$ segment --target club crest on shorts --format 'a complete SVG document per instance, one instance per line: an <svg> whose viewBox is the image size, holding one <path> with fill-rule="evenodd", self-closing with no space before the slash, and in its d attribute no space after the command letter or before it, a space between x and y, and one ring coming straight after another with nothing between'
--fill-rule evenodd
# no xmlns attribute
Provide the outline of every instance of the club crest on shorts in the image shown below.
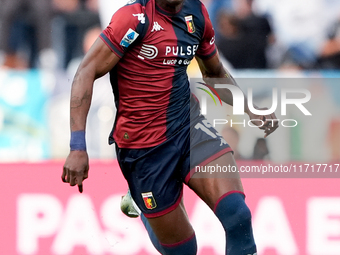
<svg viewBox="0 0 340 255"><path fill-rule="evenodd" d="M157 207L157 205L152 193L153 192L146 192L148 193L143 193L141 194L143 198L145 205L147 209L153 209Z"/></svg>
<svg viewBox="0 0 340 255"><path fill-rule="evenodd" d="M193 17L191 14L190 16L186 16L185 19L187 26L189 34L190 33L194 33L195 31L195 27L193 19Z"/></svg>

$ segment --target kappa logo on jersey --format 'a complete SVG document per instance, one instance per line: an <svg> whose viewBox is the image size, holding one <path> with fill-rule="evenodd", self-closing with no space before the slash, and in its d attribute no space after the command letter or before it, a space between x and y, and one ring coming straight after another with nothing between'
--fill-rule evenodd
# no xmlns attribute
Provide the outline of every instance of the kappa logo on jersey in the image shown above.
<svg viewBox="0 0 340 255"><path fill-rule="evenodd" d="M129 0L127 3L127 4L131 4L137 1L135 0Z"/></svg>
<svg viewBox="0 0 340 255"><path fill-rule="evenodd" d="M129 29L122 39L120 45L122 45L122 46L127 48L128 47L136 40L139 35L138 33L130 28Z"/></svg>
<svg viewBox="0 0 340 255"><path fill-rule="evenodd" d="M191 14L190 16L186 16L185 19L187 26L189 34L190 33L194 33L195 31L195 27L193 19L193 17Z"/></svg>
<svg viewBox="0 0 340 255"><path fill-rule="evenodd" d="M152 28L151 32L164 30L159 24L158 22L154 22L153 28Z"/></svg>
<svg viewBox="0 0 340 255"><path fill-rule="evenodd" d="M152 59L156 58L158 54L158 48L152 45L143 44L139 54L138 57L143 60L146 58L148 59Z"/></svg>
<svg viewBox="0 0 340 255"><path fill-rule="evenodd" d="M138 18L139 21L143 24L145 24L145 18L144 13L139 13L137 14L133 14L133 16Z"/></svg>
<svg viewBox="0 0 340 255"><path fill-rule="evenodd" d="M153 209L157 207L157 205L152 193L153 192L146 192L148 193L143 193L141 194L143 198L145 205L147 209Z"/></svg>

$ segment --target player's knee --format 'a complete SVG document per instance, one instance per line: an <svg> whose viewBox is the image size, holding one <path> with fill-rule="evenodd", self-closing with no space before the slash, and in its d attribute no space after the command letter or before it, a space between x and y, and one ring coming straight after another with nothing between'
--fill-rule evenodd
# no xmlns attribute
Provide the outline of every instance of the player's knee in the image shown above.
<svg viewBox="0 0 340 255"><path fill-rule="evenodd" d="M222 197L218 202L215 207L215 213L221 222L226 232L226 254L231 255L235 255L256 254L256 247L253 235L251 223L251 214L249 209L245 203L244 198L244 193L235 192L234 193L228 194Z"/></svg>
<svg viewBox="0 0 340 255"><path fill-rule="evenodd" d="M197 253L197 243L195 233L192 236L187 239L182 241L175 244L168 245L166 244L161 244L163 252L162 254L165 255L196 255Z"/></svg>
<svg viewBox="0 0 340 255"><path fill-rule="evenodd" d="M217 216L221 222L226 232L239 228L251 228L251 213L249 209L244 200L244 193L232 193L221 198L216 205L214 211Z"/></svg>

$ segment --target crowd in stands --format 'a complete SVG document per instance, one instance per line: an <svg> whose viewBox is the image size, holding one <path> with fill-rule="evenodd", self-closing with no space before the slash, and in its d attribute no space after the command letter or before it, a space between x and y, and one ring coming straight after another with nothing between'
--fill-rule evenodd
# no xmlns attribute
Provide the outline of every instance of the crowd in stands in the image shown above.
<svg viewBox="0 0 340 255"><path fill-rule="evenodd" d="M83 55L83 42L84 36L87 30L95 26L100 26L99 15L98 13L97 0L0 0L1 5L0 12L0 59L4 67L21 69L30 68L59 68L66 69L68 64L72 59Z"/></svg>
<svg viewBox="0 0 340 255"><path fill-rule="evenodd" d="M216 42L222 55L235 69L262 69L266 68L273 69L287 68L300 69L338 69L340 65L340 1L330 0L288 0L282 1L260 0L212 0L209 8L212 21L216 30Z"/></svg>
<svg viewBox="0 0 340 255"><path fill-rule="evenodd" d="M283 68L310 69L338 69L340 65L340 0L288 0L282 1L260 0L203 0L207 7L216 33L216 43L222 56L232 69L276 69ZM120 1L96 0L0 0L0 66L19 69L32 68L50 68L67 69L72 60L80 58L84 53L84 41L88 32L92 29L107 26L111 13L123 5L125 0Z"/></svg>

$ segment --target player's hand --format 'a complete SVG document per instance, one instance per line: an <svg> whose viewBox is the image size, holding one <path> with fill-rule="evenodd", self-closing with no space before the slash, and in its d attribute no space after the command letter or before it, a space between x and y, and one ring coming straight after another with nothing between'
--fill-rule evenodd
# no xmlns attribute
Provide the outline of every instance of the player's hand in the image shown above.
<svg viewBox="0 0 340 255"><path fill-rule="evenodd" d="M62 175L61 177L63 182L68 183L72 186L78 185L78 189L81 194L83 191L83 183L82 185L83 180L87 179L88 177L89 165L88 155L86 151L71 151L64 164L63 169Z"/></svg>
<svg viewBox="0 0 340 255"><path fill-rule="evenodd" d="M265 136L264 135L265 138L275 131L279 126L279 123L275 114L276 113L273 113L269 115L258 115L251 113L248 114L253 124L257 126L262 130L264 130ZM257 110L267 110L267 108L260 108Z"/></svg>

